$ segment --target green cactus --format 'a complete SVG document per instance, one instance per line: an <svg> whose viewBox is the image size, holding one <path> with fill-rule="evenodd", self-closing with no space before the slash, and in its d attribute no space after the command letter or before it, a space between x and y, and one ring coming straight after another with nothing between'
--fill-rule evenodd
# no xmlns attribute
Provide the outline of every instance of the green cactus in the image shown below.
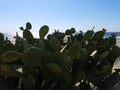
<svg viewBox="0 0 120 90"><path fill-rule="evenodd" d="M103 31L99 31L95 33L93 37L93 39L98 39L96 40L103 39L105 32Z"/></svg>
<svg viewBox="0 0 120 90"><path fill-rule="evenodd" d="M22 27L19 28L23 31L23 36L27 41L28 44L34 44L34 38L31 32L30 31L30 30L32 27L31 23L27 22L26 24L26 28L25 29Z"/></svg>
<svg viewBox="0 0 120 90"><path fill-rule="evenodd" d="M44 39L43 39L39 41L38 47L42 49L43 50L49 50L50 48L49 41Z"/></svg>
<svg viewBox="0 0 120 90"><path fill-rule="evenodd" d="M78 43L71 45L70 49L69 49L71 56L71 58L77 58L79 55L80 51L82 47L82 45Z"/></svg>
<svg viewBox="0 0 120 90"><path fill-rule="evenodd" d="M26 25L26 29L28 30L32 29L32 27L31 23L27 22Z"/></svg>
<svg viewBox="0 0 120 90"><path fill-rule="evenodd" d="M30 67L37 67L41 66L42 54L42 50L40 48L32 47L30 48L26 51L23 53L23 55L22 59L24 63L25 66Z"/></svg>
<svg viewBox="0 0 120 90"><path fill-rule="evenodd" d="M3 46L4 42L4 36L1 32L0 34L0 50Z"/></svg>
<svg viewBox="0 0 120 90"><path fill-rule="evenodd" d="M24 49L25 51L27 48L27 41L25 39L18 36L18 33L16 33L15 48L15 50L18 52L22 53Z"/></svg>
<svg viewBox="0 0 120 90"><path fill-rule="evenodd" d="M44 38L48 32L49 31L49 27L46 25L45 25L41 27L39 31L39 36L41 39L45 39Z"/></svg>
<svg viewBox="0 0 120 90"><path fill-rule="evenodd" d="M22 55L23 54L13 51L8 51L4 53L3 53L1 57L2 61L2 62L6 63L10 63L15 61L19 59Z"/></svg>
<svg viewBox="0 0 120 90"><path fill-rule="evenodd" d="M70 30L73 35L76 31L75 28L71 28L71 30Z"/></svg>
<svg viewBox="0 0 120 90"><path fill-rule="evenodd" d="M115 72L111 72L115 61L120 55L120 48L116 46L116 35L111 33L111 37L105 38L104 39L105 29L95 32L93 31L94 27L92 30L88 30L85 34L81 31L77 33L75 29L76 28L73 28L69 29L64 32L59 32L59 30L54 30L56 31L51 34L50 34L45 38L48 33L49 29L50 28L46 25L42 26L39 31L39 34L40 38L36 39L35 39L30 31L32 27L31 23L27 22L25 28L21 27L20 28L23 32L23 38L18 36L17 32L16 34L16 38L15 45L10 42L11 41L4 40L4 36L0 32L0 78L2 77L9 83L12 88L15 85L12 83L20 83L19 86L22 90L75 90L79 89L84 90L95 90L96 88L100 90L106 90L117 89L120 81L119 69L118 68ZM65 37L68 39L64 42Z"/></svg>
<svg viewBox="0 0 120 90"><path fill-rule="evenodd" d="M88 30L85 34L85 39L90 40L88 39L92 39L94 32L93 30Z"/></svg>
<svg viewBox="0 0 120 90"><path fill-rule="evenodd" d="M12 77L22 77L24 75L13 68L9 65L7 65L3 64L2 66L1 64L1 74L5 76Z"/></svg>
<svg viewBox="0 0 120 90"><path fill-rule="evenodd" d="M110 36L108 40L109 47L112 47L116 45L116 37L112 36Z"/></svg>
<svg viewBox="0 0 120 90"><path fill-rule="evenodd" d="M50 43L50 47L54 50L56 51L60 51L60 50L62 47L61 43L57 40L59 39L53 38L48 42Z"/></svg>
<svg viewBox="0 0 120 90"><path fill-rule="evenodd" d="M34 38L32 34L29 30L27 30L27 29L23 31L23 36L27 41L28 44L33 44L34 42Z"/></svg>
<svg viewBox="0 0 120 90"><path fill-rule="evenodd" d="M66 35L70 35L71 33L69 29L68 28L65 32Z"/></svg>
<svg viewBox="0 0 120 90"><path fill-rule="evenodd" d="M66 69L65 60L65 58L62 53L58 52L54 52L56 53L52 53L51 57L49 58L49 62L54 63L58 65L64 70Z"/></svg>
<svg viewBox="0 0 120 90"><path fill-rule="evenodd" d="M24 76L21 81L24 88L25 89L31 90L35 88L34 87L36 83L34 77L29 74L25 76Z"/></svg>
<svg viewBox="0 0 120 90"><path fill-rule="evenodd" d="M86 75L84 71L81 71L77 72L77 73L74 78L74 84L75 84L85 79L86 77Z"/></svg>
<svg viewBox="0 0 120 90"><path fill-rule="evenodd" d="M15 50L15 46L10 42L6 42L3 47L2 49L1 47L1 52L3 53L7 51L14 51Z"/></svg>
<svg viewBox="0 0 120 90"><path fill-rule="evenodd" d="M24 28L22 27L20 27L20 30L24 30Z"/></svg>
<svg viewBox="0 0 120 90"><path fill-rule="evenodd" d="M63 71L62 70L60 66L54 63L49 63L48 65L47 63L47 67L51 72L55 73L59 73Z"/></svg>

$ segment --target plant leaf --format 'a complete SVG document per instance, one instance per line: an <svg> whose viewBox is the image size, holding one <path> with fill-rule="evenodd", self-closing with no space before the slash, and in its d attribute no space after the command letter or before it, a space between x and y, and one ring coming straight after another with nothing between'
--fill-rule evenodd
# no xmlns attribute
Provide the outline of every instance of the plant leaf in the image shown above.
<svg viewBox="0 0 120 90"><path fill-rule="evenodd" d="M85 37L87 40L92 38L92 37L94 33L94 31L93 30L89 30L85 33Z"/></svg>
<svg viewBox="0 0 120 90"><path fill-rule="evenodd" d="M50 40L50 47L55 50L60 50L61 48L61 43L57 40L59 39L53 38Z"/></svg>
<svg viewBox="0 0 120 90"><path fill-rule="evenodd" d="M27 75L22 78L22 82L23 86L27 89L29 89L33 88L33 85L34 87L36 83L34 77L29 74Z"/></svg>
<svg viewBox="0 0 120 90"><path fill-rule="evenodd" d="M71 33L71 32L68 28L65 32L66 35L70 35Z"/></svg>
<svg viewBox="0 0 120 90"><path fill-rule="evenodd" d="M23 33L23 37L27 40L28 44L33 44L34 40L33 34L28 30L24 30Z"/></svg>
<svg viewBox="0 0 120 90"><path fill-rule="evenodd" d="M103 60L109 55L109 51L107 51L103 52L99 57L99 60Z"/></svg>
<svg viewBox="0 0 120 90"><path fill-rule="evenodd" d="M71 28L70 30L73 35L76 31L75 28Z"/></svg>
<svg viewBox="0 0 120 90"><path fill-rule="evenodd" d="M22 77L23 76L22 73L19 72L13 68L9 65L1 65L1 74L5 76L16 77Z"/></svg>
<svg viewBox="0 0 120 90"><path fill-rule="evenodd" d="M95 33L93 37L93 39L103 39L105 32L103 31L99 31Z"/></svg>
<svg viewBox="0 0 120 90"><path fill-rule="evenodd" d="M75 53L79 52L82 47L82 45L77 43L75 44L73 44L70 48L70 53L74 54Z"/></svg>
<svg viewBox="0 0 120 90"><path fill-rule="evenodd" d="M4 52L8 51L12 51L16 48L15 47L11 42L6 42L8 43L5 43L1 51Z"/></svg>
<svg viewBox="0 0 120 90"><path fill-rule="evenodd" d="M42 56L42 52L40 48L32 47L28 49L28 51L23 53L23 55L22 59L24 63L25 66L32 67L36 67L41 65Z"/></svg>
<svg viewBox="0 0 120 90"><path fill-rule="evenodd" d="M0 34L0 48L3 46L4 42L4 36L1 32Z"/></svg>
<svg viewBox="0 0 120 90"><path fill-rule="evenodd" d="M24 28L22 27L20 27L20 30L24 30Z"/></svg>
<svg viewBox="0 0 120 90"><path fill-rule="evenodd" d="M120 71L120 55L115 61L113 66L113 70L115 70L119 69Z"/></svg>
<svg viewBox="0 0 120 90"><path fill-rule="evenodd" d="M60 66L54 63L49 63L48 65L47 63L47 68L51 71L55 73L60 73L62 70Z"/></svg>
<svg viewBox="0 0 120 90"><path fill-rule="evenodd" d="M74 44L70 47L69 51L70 49L70 53L72 58L76 58L77 57L79 53L81 48L82 48L82 45L78 43Z"/></svg>
<svg viewBox="0 0 120 90"><path fill-rule="evenodd" d="M75 75L75 80L74 78L75 81L74 82L76 83L81 81L85 79L86 77L86 75L84 71L80 71L76 73L78 74Z"/></svg>
<svg viewBox="0 0 120 90"><path fill-rule="evenodd" d="M1 57L3 62L5 63L9 63L13 62L17 60L21 57L21 53L20 53L13 51L8 51L4 53L3 53Z"/></svg>
<svg viewBox="0 0 120 90"><path fill-rule="evenodd" d="M107 43L108 41L109 47L111 47L115 46L117 41L116 42L116 37L109 37Z"/></svg>
<svg viewBox="0 0 120 90"><path fill-rule="evenodd" d="M32 28L32 26L30 22L27 22L26 25L26 29L28 30ZM21 29L22 31L22 28Z"/></svg>
<svg viewBox="0 0 120 90"><path fill-rule="evenodd" d="M39 35L42 40L44 37L45 37L49 30L49 27L46 25L45 25L41 27L39 31Z"/></svg>

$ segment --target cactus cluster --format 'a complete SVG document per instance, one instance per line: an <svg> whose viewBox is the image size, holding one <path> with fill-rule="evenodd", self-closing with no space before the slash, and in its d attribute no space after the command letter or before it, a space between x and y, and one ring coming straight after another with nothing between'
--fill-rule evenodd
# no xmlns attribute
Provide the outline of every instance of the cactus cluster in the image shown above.
<svg viewBox="0 0 120 90"><path fill-rule="evenodd" d="M26 28L20 27L20 28L23 32L23 38L19 37L17 33L16 34L16 39L15 44L11 44L13 43L4 40L4 36L1 32L0 35L0 81L7 82L3 85L2 86L0 82L0 87L5 88L1 90L8 90L7 88L9 88L9 90L117 90L120 88L120 80L119 69L117 69L113 72L112 68L116 59L120 56L120 49L116 44L116 36L115 34L110 36L111 37L104 38L104 34L106 33L106 29L104 29L100 31L95 32L92 30L88 30L85 34L81 31L77 33L75 29L75 28L68 29L64 32L60 32L55 30L56 31L51 34L47 35L49 31L49 27L46 25L42 26L39 31L39 38L34 38L30 30L32 27L31 23L27 22L26 24Z"/></svg>

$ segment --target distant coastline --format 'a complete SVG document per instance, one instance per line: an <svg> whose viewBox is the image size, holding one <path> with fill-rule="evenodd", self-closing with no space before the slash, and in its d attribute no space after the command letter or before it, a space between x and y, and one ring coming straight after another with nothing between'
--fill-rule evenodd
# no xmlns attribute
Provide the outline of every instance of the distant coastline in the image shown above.
<svg viewBox="0 0 120 90"><path fill-rule="evenodd" d="M112 33L116 33L118 35L116 37L117 41L116 45L120 47L120 32L110 32L106 32L104 37L106 37L106 38L110 36L111 34ZM4 38L8 37L7 38L11 41L14 42L14 39L15 33L2 33L4 34ZM34 37L37 38L39 38L39 33L37 32L32 32ZM22 37L22 33L18 33L20 37Z"/></svg>
<svg viewBox="0 0 120 90"><path fill-rule="evenodd" d="M112 34L110 33L116 33L117 37L115 38L118 40L120 40L120 32L106 32L104 36L105 37L107 38L108 37ZM4 37L9 37L7 38L12 39L15 35L17 33L2 33L6 36ZM37 32L32 32L32 33L35 38L39 38L39 33ZM18 32L18 34L21 38L22 37L22 33L20 32Z"/></svg>

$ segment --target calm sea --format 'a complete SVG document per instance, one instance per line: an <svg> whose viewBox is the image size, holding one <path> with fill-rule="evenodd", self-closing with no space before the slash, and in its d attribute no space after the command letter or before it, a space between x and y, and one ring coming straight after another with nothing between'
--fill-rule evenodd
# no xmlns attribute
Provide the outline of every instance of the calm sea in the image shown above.
<svg viewBox="0 0 120 90"><path fill-rule="evenodd" d="M117 40L120 40L120 32L106 32L104 37L108 37L112 34L110 33L116 33L117 37L116 36Z"/></svg>
<svg viewBox="0 0 120 90"><path fill-rule="evenodd" d="M15 33L3 33L5 37L6 39L6 37L10 40L14 39L14 36L16 36ZM117 37L117 40L120 40L120 32L106 32L104 37L108 37L112 34L110 33L116 33L117 35L116 39ZM39 36L38 32L32 32L32 33L35 38L39 38ZM20 32L17 34L21 37L22 37L22 33Z"/></svg>

